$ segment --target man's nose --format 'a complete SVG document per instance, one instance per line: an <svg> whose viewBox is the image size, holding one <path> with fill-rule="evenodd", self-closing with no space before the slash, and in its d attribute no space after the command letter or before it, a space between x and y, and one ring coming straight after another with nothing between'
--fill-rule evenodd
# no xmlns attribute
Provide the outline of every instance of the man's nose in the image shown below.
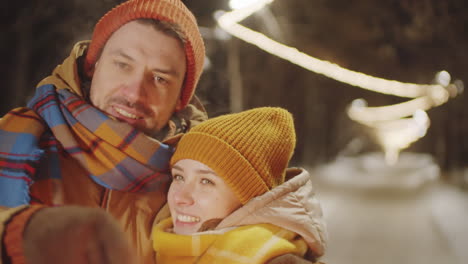
<svg viewBox="0 0 468 264"><path fill-rule="evenodd" d="M147 96L147 91L148 81L145 75L145 73L135 73L132 77L128 79L127 83L124 88L124 94L127 98L128 101L132 102L136 102L145 99Z"/></svg>

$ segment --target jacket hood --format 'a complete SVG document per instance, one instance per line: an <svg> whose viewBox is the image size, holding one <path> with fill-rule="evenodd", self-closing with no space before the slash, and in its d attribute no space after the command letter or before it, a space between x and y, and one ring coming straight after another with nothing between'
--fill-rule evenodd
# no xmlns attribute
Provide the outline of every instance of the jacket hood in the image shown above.
<svg viewBox="0 0 468 264"><path fill-rule="evenodd" d="M320 204L315 195L309 173L305 170L301 168L291 168L286 171L286 182L283 184L260 196L254 198L220 222L216 229L217 230L230 227L263 223L269 223L295 232L304 238L315 257L319 257L323 255L326 247L327 237L327 233L322 211Z"/></svg>
<svg viewBox="0 0 468 264"><path fill-rule="evenodd" d="M78 60L83 58L85 54L90 41L81 41L75 44L69 56L59 65L53 70L52 74L41 81L37 86L38 87L47 84L52 84L58 89L64 89L66 88L72 90L76 95L85 96L81 88L82 84L79 72L81 72L78 67L79 63L77 63Z"/></svg>

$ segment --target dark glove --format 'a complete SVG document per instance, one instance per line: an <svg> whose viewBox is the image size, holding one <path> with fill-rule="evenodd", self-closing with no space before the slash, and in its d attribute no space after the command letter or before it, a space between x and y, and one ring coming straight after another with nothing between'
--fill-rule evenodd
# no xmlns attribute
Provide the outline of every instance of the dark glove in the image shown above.
<svg viewBox="0 0 468 264"><path fill-rule="evenodd" d="M134 253L122 230L115 220L111 216L101 209L68 206L64 207L47 208L40 211L33 215L24 232L24 254L28 264L119 264L138 263Z"/></svg>

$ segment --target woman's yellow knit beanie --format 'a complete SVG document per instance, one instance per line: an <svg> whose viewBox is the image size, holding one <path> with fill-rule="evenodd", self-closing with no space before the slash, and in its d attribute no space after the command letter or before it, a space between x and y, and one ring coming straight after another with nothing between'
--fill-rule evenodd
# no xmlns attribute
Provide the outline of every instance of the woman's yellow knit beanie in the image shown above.
<svg viewBox="0 0 468 264"><path fill-rule="evenodd" d="M263 107L237 113L225 115L210 119L196 126L182 137L170 162L171 166L180 160L187 159L196 160L208 166L220 176L234 191L243 204L247 203L250 199L266 192L274 187L283 183L285 176L285 171L295 148L296 138L293 119L292 115L284 109L275 107Z"/></svg>

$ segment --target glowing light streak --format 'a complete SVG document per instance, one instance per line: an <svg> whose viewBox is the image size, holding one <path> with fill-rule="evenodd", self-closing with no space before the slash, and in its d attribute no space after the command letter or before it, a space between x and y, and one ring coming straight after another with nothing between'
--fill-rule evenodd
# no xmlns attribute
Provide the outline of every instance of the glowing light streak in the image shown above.
<svg viewBox="0 0 468 264"><path fill-rule="evenodd" d="M403 97L414 98L427 95L429 91L441 93L445 90L444 86L437 84L421 84L407 83L375 77L355 71L343 68L336 64L326 61L318 59L299 51L296 49L280 43L256 31L250 29L238 23L274 0L260 0L253 4L247 7L227 12L218 17L217 20L221 28L230 34L247 42L263 50L304 68L313 72L324 75L335 80L365 89L381 93Z"/></svg>
<svg viewBox="0 0 468 264"><path fill-rule="evenodd" d="M430 120L425 111L417 110L411 118L404 118L395 120L379 122L375 122L370 128L374 132L374 136L379 144L382 146L385 155L385 159L388 164L393 165L398 161L400 151L408 147L413 143L425 136L430 124Z"/></svg>
<svg viewBox="0 0 468 264"><path fill-rule="evenodd" d="M423 110L428 110L433 108L434 102L432 97L428 96L424 96L401 103L397 104L384 106L374 107L366 107L352 106L348 108L347 113L350 118L360 123L371 126L375 122L388 121L410 116L418 109Z"/></svg>
<svg viewBox="0 0 468 264"><path fill-rule="evenodd" d="M254 3L238 0L231 0L232 7L238 9L223 13L218 12L216 18L220 27L228 33L253 45L263 50L308 70L347 84L376 92L414 99L399 104L376 107L368 107L366 102L362 99L355 100L348 109L347 113L350 118L371 130L378 143L382 146L387 163L393 164L397 162L400 151L425 135L430 123L429 117L425 111L445 103L451 96L455 96L463 90L463 84L459 82L452 85L450 74L445 71L439 72L436 77L436 84L421 84L407 83L375 77L359 72L343 68L336 64L315 58L296 49L278 42L261 33L240 25L238 23L274 0L258 0Z"/></svg>

